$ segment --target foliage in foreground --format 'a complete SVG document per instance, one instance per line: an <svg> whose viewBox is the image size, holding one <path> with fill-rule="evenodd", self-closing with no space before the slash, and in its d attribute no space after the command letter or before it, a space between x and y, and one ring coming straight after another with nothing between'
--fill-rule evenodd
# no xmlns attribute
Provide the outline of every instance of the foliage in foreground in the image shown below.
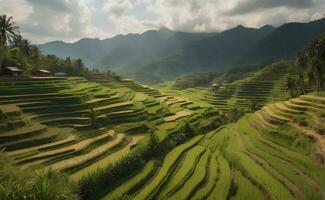
<svg viewBox="0 0 325 200"><path fill-rule="evenodd" d="M22 170L10 164L9 158L4 155L0 153L0 199L3 200L79 200L77 193L76 195L76 190L74 184L70 182L66 175L52 170L44 171Z"/></svg>

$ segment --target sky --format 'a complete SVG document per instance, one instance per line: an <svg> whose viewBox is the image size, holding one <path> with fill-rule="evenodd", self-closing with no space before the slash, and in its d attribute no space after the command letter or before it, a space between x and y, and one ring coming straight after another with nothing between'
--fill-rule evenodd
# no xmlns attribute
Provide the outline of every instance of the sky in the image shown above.
<svg viewBox="0 0 325 200"><path fill-rule="evenodd" d="M219 32L240 25L257 28L267 24L277 26L287 22L306 22L325 17L325 0L0 0L0 14L5 14L13 17L20 29L22 35L36 44L57 40L69 42L73 42L85 37L102 39L112 37L119 34L136 33L141 33L146 31L163 27L178 31L197 32Z"/></svg>

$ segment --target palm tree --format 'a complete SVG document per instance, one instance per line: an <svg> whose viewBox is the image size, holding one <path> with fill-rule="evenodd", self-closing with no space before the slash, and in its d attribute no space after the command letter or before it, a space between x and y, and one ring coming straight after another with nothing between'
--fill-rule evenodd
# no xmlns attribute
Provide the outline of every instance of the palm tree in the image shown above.
<svg viewBox="0 0 325 200"><path fill-rule="evenodd" d="M35 66L39 66L42 58L42 54L40 50L36 45L32 45L31 48L31 56L30 56L32 61Z"/></svg>
<svg viewBox="0 0 325 200"><path fill-rule="evenodd" d="M18 46L22 43L23 37L21 35L16 35L12 37L11 44L12 47L20 47Z"/></svg>
<svg viewBox="0 0 325 200"><path fill-rule="evenodd" d="M12 20L12 17L9 17L9 18L5 15L0 15L0 73L2 69L2 65L5 55L6 55L8 50L6 46L9 39L10 41L18 32L18 28Z"/></svg>
<svg viewBox="0 0 325 200"><path fill-rule="evenodd" d="M19 45L18 44L19 52L18 50L19 54L19 58L20 56L22 66L26 69L27 67L27 59L31 56L32 52L32 46L30 41L26 39L22 39Z"/></svg>
<svg viewBox="0 0 325 200"><path fill-rule="evenodd" d="M13 18L11 17L7 17L7 15L1 15L0 18L0 42L2 46L5 46L9 40L11 40L14 36L18 34L18 28L19 27L15 26L15 22L12 21Z"/></svg>

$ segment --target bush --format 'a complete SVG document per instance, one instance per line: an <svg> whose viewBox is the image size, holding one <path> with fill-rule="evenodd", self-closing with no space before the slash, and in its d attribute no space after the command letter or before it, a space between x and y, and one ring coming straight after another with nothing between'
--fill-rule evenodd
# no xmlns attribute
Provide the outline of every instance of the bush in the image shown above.
<svg viewBox="0 0 325 200"><path fill-rule="evenodd" d="M211 83L214 78L218 76L218 74L214 73L193 73L189 74L177 79L175 82L174 87L180 89L182 89L194 87L207 85Z"/></svg>
<svg viewBox="0 0 325 200"><path fill-rule="evenodd" d="M75 189L74 184L71 183L66 175L52 170L35 172L35 171L28 169L22 170L10 164L11 162L9 158L4 155L0 153L0 199L3 200L69 200L75 200L79 199Z"/></svg>
<svg viewBox="0 0 325 200"><path fill-rule="evenodd" d="M118 181L130 175L135 171L139 170L144 167L145 163L153 157L157 156L162 152L159 145L157 136L153 134L150 134L148 143L145 145L140 145L140 144L133 148L132 152L115 163L106 167L102 169L98 169L97 171L86 176L81 179L79 183L79 189L81 197L88 200L98 198L98 190L108 188L112 188L116 183Z"/></svg>

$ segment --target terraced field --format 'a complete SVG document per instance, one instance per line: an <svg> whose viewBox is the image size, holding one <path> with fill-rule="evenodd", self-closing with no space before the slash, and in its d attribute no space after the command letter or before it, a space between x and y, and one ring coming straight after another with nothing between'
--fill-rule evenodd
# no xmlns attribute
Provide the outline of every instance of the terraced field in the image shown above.
<svg viewBox="0 0 325 200"><path fill-rule="evenodd" d="M153 89L128 80L111 81L106 79L107 85L101 83L91 82L84 78L38 78L0 79L0 108L1 112L0 125L0 145L9 156L13 158L15 164L24 168L31 167L50 168L70 173L71 178L77 180L89 173L95 172L99 168L103 168L115 162L128 154L130 150L151 132L157 133L162 141L167 138L171 131L168 127L164 127L164 123L173 123L173 130L178 128L185 120L203 113L207 109L198 109L194 113L189 106L191 102L171 96L165 99L163 95Z"/></svg>
<svg viewBox="0 0 325 200"><path fill-rule="evenodd" d="M163 96L159 91L149 86L140 84L134 81L135 80L127 79L119 80L109 79L103 75L101 74L95 74L88 78L93 81L94 81L103 85L106 86L114 88L128 88L136 92L140 92L153 97L159 97Z"/></svg>
<svg viewBox="0 0 325 200"><path fill-rule="evenodd" d="M268 66L259 71L256 72L246 78L227 85L215 92L208 91L202 100L205 100L210 103L217 106L220 109L228 109L229 107L244 108L248 108L251 101L255 100L258 106L266 105L268 103L276 101L281 100L287 97L286 92L286 79L288 74L292 74L290 67L291 63L287 61L284 61L279 63Z"/></svg>
<svg viewBox="0 0 325 200"><path fill-rule="evenodd" d="M247 75L247 77L231 83L227 83L219 89L215 91L210 88L191 88L183 90L179 90L171 89L170 86L164 86L158 87L166 94L185 96L190 100L197 103L201 106L210 106L212 105L220 111L228 111L230 108L245 109L249 110L252 103L256 104L256 107L259 108L270 103L289 98L286 88L286 80L289 75L294 76L296 72L292 68L292 61L281 61L281 62L270 65L260 70L255 71Z"/></svg>
<svg viewBox="0 0 325 200"><path fill-rule="evenodd" d="M118 80L101 79L101 83L91 82L84 78L42 78L0 79L0 144L5 153L13 159L13 163L24 169L28 167L54 169L68 173L71 179L77 181L91 173L96 173L98 169L104 169L132 153L135 146L146 142L151 134L157 135L159 144L174 143L175 147L159 158L150 158L140 170L130 173L128 177L107 188L99 188L101 194L97 198L108 199L128 198L135 199L277 199L325 199L325 175L324 171L325 157L325 97L320 94L309 94L293 99L278 102L269 95L280 94L284 83L279 80L286 76L285 69L281 78L269 76L266 69L251 77L236 83L241 88L222 106L230 108L232 105L247 106L234 99L245 98L244 91L254 92L252 84L261 86L254 97L262 95L270 96L260 101L260 105L268 104L255 113L246 115L237 122L222 126L224 116L219 114L220 107L212 104L211 99L191 101L186 91L181 91L186 95L158 94L135 82L128 80ZM193 132L189 140L183 135ZM203 94L207 91L202 89L199 94ZM189 125L193 130L186 129ZM279 81L278 85L273 84Z"/></svg>
<svg viewBox="0 0 325 200"><path fill-rule="evenodd" d="M127 195L132 199L242 199L325 199L325 177L324 126L320 123L325 121L325 97L317 96L317 94L310 94L294 99L264 106L260 111L253 114L248 114L235 123L227 125L203 135L197 136L173 149L164 158L161 164L154 164L154 160L147 164L145 168L107 194L103 199L115 199L123 195Z"/></svg>

